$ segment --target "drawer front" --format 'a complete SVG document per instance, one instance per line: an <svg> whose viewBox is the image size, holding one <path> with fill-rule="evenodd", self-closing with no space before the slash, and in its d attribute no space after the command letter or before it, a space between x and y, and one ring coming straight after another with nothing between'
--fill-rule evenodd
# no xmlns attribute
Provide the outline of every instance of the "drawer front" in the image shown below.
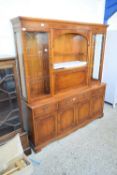
<svg viewBox="0 0 117 175"><path fill-rule="evenodd" d="M58 105L59 110L61 110L68 107L73 105L77 100L77 97L75 96L71 97L70 97L63 100L59 102L59 107Z"/></svg>
<svg viewBox="0 0 117 175"><path fill-rule="evenodd" d="M58 106L57 103L52 103L54 104L47 104L40 107L38 107L35 109L34 110L34 114L35 116L39 116L41 113L41 115L46 114L48 114L57 110Z"/></svg>
<svg viewBox="0 0 117 175"><path fill-rule="evenodd" d="M104 95L105 91L105 86L92 90L92 96L100 96Z"/></svg>
<svg viewBox="0 0 117 175"><path fill-rule="evenodd" d="M48 23L47 23L43 21L38 22L34 21L25 21L23 24L23 26L22 30L25 31L37 31L41 30L39 31L44 30L48 28Z"/></svg>
<svg viewBox="0 0 117 175"><path fill-rule="evenodd" d="M81 101L83 101L90 98L91 96L91 92L89 90L88 92L82 93L78 95L78 99L79 103Z"/></svg>

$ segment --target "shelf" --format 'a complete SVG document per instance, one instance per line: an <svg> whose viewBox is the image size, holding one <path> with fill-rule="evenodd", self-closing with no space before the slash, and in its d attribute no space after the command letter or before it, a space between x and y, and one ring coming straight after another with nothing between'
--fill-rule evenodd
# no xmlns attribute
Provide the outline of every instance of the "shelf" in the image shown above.
<svg viewBox="0 0 117 175"><path fill-rule="evenodd" d="M73 56L71 57L75 56L73 57L85 56L86 58L87 54L88 53L73 53L75 52L71 53L72 52L68 53L64 52L66 53L61 52L63 53L55 52L54 51L54 56Z"/></svg>
<svg viewBox="0 0 117 175"><path fill-rule="evenodd" d="M57 70L60 69L66 69L77 68L87 66L87 62L85 61L72 61L68 62L65 62L57 63L53 65L53 68Z"/></svg>

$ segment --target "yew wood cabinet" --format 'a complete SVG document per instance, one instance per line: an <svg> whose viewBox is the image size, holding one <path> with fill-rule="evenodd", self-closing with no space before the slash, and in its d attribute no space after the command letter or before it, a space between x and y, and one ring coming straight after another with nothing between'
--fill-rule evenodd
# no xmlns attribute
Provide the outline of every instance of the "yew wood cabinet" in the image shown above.
<svg viewBox="0 0 117 175"><path fill-rule="evenodd" d="M105 88L105 84L101 82L105 42L107 25L72 22L68 21L52 20L23 17L18 17L12 20L15 40L17 57L17 65L18 69L22 96L23 118L24 129L29 132L30 140L36 152L39 151L43 146L56 139L60 138L85 125L95 119L103 116L103 111Z"/></svg>

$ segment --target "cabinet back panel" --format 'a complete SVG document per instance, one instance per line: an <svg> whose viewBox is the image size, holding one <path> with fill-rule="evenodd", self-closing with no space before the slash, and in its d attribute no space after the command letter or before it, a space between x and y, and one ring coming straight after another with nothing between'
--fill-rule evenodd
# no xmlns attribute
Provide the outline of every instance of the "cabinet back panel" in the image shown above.
<svg viewBox="0 0 117 175"><path fill-rule="evenodd" d="M54 44L54 63L64 62L69 61L74 61L79 60L86 61L87 59L87 41L83 36L76 34L72 33L68 33L68 34L61 35L56 38L55 37Z"/></svg>

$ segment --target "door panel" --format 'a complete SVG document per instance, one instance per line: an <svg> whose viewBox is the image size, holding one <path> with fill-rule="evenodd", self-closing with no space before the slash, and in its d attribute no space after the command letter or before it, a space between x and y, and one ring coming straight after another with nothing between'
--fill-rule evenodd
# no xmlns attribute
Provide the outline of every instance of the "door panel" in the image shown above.
<svg viewBox="0 0 117 175"><path fill-rule="evenodd" d="M96 115L101 115L103 112L103 107L104 101L103 96L94 96L96 97L92 97L92 103L91 107L92 111L92 117Z"/></svg>
<svg viewBox="0 0 117 175"><path fill-rule="evenodd" d="M83 101L77 105L77 121L78 123L82 123L89 119L90 117L90 100L86 100L84 101Z"/></svg>
<svg viewBox="0 0 117 175"><path fill-rule="evenodd" d="M39 118L35 119L35 132L36 144L42 144L50 140L56 136L56 113L52 113L54 114L50 114L44 117L45 116L43 116Z"/></svg>
<svg viewBox="0 0 117 175"><path fill-rule="evenodd" d="M59 133L63 133L67 130L69 130L74 127L75 123L75 117L74 106L70 107L72 108L68 108L64 110L59 112L58 121L58 131Z"/></svg>

